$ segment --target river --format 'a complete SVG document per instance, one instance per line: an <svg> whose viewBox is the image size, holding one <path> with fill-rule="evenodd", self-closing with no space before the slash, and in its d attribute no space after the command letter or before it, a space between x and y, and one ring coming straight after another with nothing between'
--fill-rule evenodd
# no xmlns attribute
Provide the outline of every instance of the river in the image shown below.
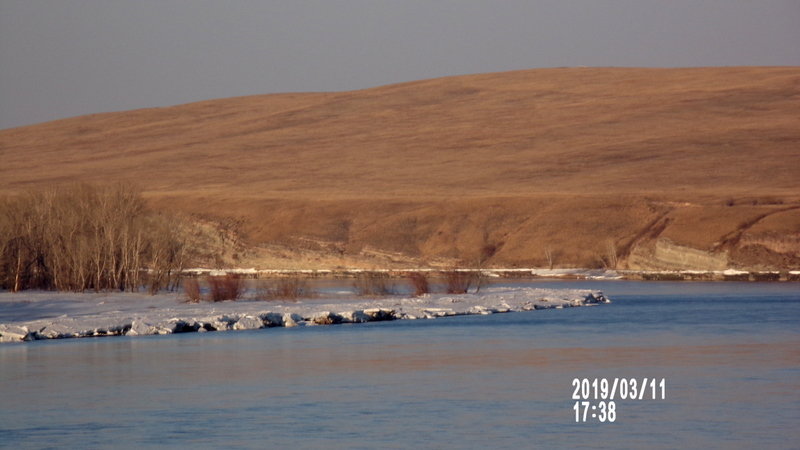
<svg viewBox="0 0 800 450"><path fill-rule="evenodd" d="M530 281L515 283L527 286L602 289L614 302L608 305L502 314L317 327L280 328L235 332L44 341L0 346L0 448L133 448L167 446L246 448L644 448L796 448L800 438L800 283L571 281ZM591 391L588 399L574 399L573 379L630 385L646 378L664 385L637 400L614 398L614 417L600 418L600 407L607 409L611 400ZM582 400L591 405L584 420Z"/></svg>

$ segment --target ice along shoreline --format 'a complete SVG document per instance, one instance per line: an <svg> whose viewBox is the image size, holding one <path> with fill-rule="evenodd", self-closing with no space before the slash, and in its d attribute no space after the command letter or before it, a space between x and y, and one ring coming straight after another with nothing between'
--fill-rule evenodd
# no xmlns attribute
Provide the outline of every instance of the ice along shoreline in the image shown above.
<svg viewBox="0 0 800 450"><path fill-rule="evenodd" d="M685 269L679 270L592 269L578 268L547 269L537 268L500 268L484 269L458 269L454 271L478 274L491 279L521 279L610 280L654 281L749 281L754 282L777 281L800 281L800 270L742 270L736 269L714 270ZM301 277L324 279L352 279L364 274L380 274L395 278L403 278L412 273L421 273L435 276L453 270L423 268L409 269L373 269L369 270L353 269L268 269L261 270L253 268L227 269L191 268L182 270L185 275L196 276L210 276L232 274L250 278Z"/></svg>
<svg viewBox="0 0 800 450"><path fill-rule="evenodd" d="M326 298L287 302L246 301L190 304L183 302L177 295L107 294L71 294L47 292L0 293L0 343L22 342L38 340L109 336L132 336L253 329L277 327L307 326L395 320L432 319L451 316L489 314L598 305L611 302L601 291L579 289L496 288L486 288L479 293L458 295L430 294L419 297L390 297L341 300Z"/></svg>

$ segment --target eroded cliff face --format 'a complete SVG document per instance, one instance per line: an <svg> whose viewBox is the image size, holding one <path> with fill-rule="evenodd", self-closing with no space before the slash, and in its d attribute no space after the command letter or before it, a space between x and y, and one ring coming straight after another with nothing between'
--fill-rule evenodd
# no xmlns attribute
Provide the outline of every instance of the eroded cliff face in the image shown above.
<svg viewBox="0 0 800 450"><path fill-rule="evenodd" d="M731 204L723 199L706 199L702 202L680 202L616 196L552 197L541 196L536 198L500 198L415 201L381 201L343 200L301 203L290 201L265 204L252 201L217 206L214 201L207 201L211 209L232 212L239 218L243 249L236 251L243 258L233 262L235 266L267 269L302 269L444 267L523 268L597 268L643 270L685 270L718 271L727 269L800 271L800 201L792 198L766 203L743 199Z"/></svg>
<svg viewBox="0 0 800 450"><path fill-rule="evenodd" d="M728 251L710 252L676 244L668 239L662 238L656 241L652 248L648 246L638 246L632 252L627 261L627 268L635 270L724 270L731 266Z"/></svg>
<svg viewBox="0 0 800 450"><path fill-rule="evenodd" d="M692 205L676 208L667 214L664 221L666 225L655 235L636 243L628 256L623 262L624 268L635 270L724 270L730 268L758 270L791 270L800 268L800 207L793 204L776 204L760 205L751 203L747 205L706 206L702 207Z"/></svg>
<svg viewBox="0 0 800 450"><path fill-rule="evenodd" d="M246 252L247 258L237 264L260 268L298 268L302 269L444 267L523 268L597 268L657 271L722 271L726 269L800 271L800 206L794 204L726 206L723 201L701 204L620 200L614 203L606 199L588 198L526 201L505 199L463 202L457 201L386 205L372 203L349 205L311 205L306 209L315 220L288 220L297 225L280 231L281 222L264 223L263 229L273 234L260 236L257 230L248 230L251 237L257 236L257 250ZM280 211L280 204L271 210Z"/></svg>
<svg viewBox="0 0 800 450"><path fill-rule="evenodd" d="M748 234L743 237L736 248L731 251L731 260L738 266L757 269L795 269L800 268L800 233L792 234L763 233L759 234Z"/></svg>

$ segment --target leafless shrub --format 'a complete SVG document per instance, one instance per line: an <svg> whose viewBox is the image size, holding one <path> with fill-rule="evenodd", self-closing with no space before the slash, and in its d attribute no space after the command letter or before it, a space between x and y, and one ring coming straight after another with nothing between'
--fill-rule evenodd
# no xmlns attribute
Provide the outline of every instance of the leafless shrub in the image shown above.
<svg viewBox="0 0 800 450"><path fill-rule="evenodd" d="M420 272L413 272L408 277L413 287L415 296L421 296L430 292L430 288L428 279L426 275Z"/></svg>
<svg viewBox="0 0 800 450"><path fill-rule="evenodd" d="M184 263L185 245L176 219L148 211L139 191L130 185L95 186L83 184L30 192L0 201L0 250L0 287L15 291L34 288L73 291L96 290L122 290L137 291L147 282L150 291L154 292L177 282L177 276Z"/></svg>
<svg viewBox="0 0 800 450"><path fill-rule="evenodd" d="M472 286L476 284L477 278L476 274L470 271L453 270L442 273L445 279L446 293L451 294L466 294Z"/></svg>
<svg viewBox="0 0 800 450"><path fill-rule="evenodd" d="M235 301L240 298L244 292L245 289L244 280L236 274L228 274L220 276L212 276L208 277L207 281L209 288L210 301L217 302L229 300Z"/></svg>
<svg viewBox="0 0 800 450"><path fill-rule="evenodd" d="M282 278L259 284L257 295L257 299L264 300L284 300L295 301L301 298L305 298L313 296L313 291L309 288L306 280L299 277L291 277L287 278Z"/></svg>
<svg viewBox="0 0 800 450"><path fill-rule="evenodd" d="M353 284L354 289L357 295L364 296L384 296L394 294L394 287L390 284L388 274L372 272L358 274Z"/></svg>
<svg viewBox="0 0 800 450"><path fill-rule="evenodd" d="M183 279L183 286L186 302L191 303L196 303L200 302L202 298L201 293L200 285L198 279L193 277L188 277Z"/></svg>
<svg viewBox="0 0 800 450"><path fill-rule="evenodd" d="M475 271L472 272L472 278L469 282L475 286L475 292L477 293L488 282L485 278L484 268L490 259L494 257L504 244L504 242L502 242L490 239L489 231L484 231L483 244L478 248ZM469 290L469 284L465 289Z"/></svg>

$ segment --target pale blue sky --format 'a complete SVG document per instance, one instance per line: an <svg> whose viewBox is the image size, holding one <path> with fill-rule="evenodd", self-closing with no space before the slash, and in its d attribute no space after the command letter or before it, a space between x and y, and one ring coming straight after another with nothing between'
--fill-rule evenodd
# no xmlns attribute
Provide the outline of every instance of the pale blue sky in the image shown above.
<svg viewBox="0 0 800 450"><path fill-rule="evenodd" d="M558 66L631 66L664 67L751 65L800 65L800 0L272 0L0 0L0 129L88 113L177 104L206 99L277 92L348 90L439 76Z"/></svg>

